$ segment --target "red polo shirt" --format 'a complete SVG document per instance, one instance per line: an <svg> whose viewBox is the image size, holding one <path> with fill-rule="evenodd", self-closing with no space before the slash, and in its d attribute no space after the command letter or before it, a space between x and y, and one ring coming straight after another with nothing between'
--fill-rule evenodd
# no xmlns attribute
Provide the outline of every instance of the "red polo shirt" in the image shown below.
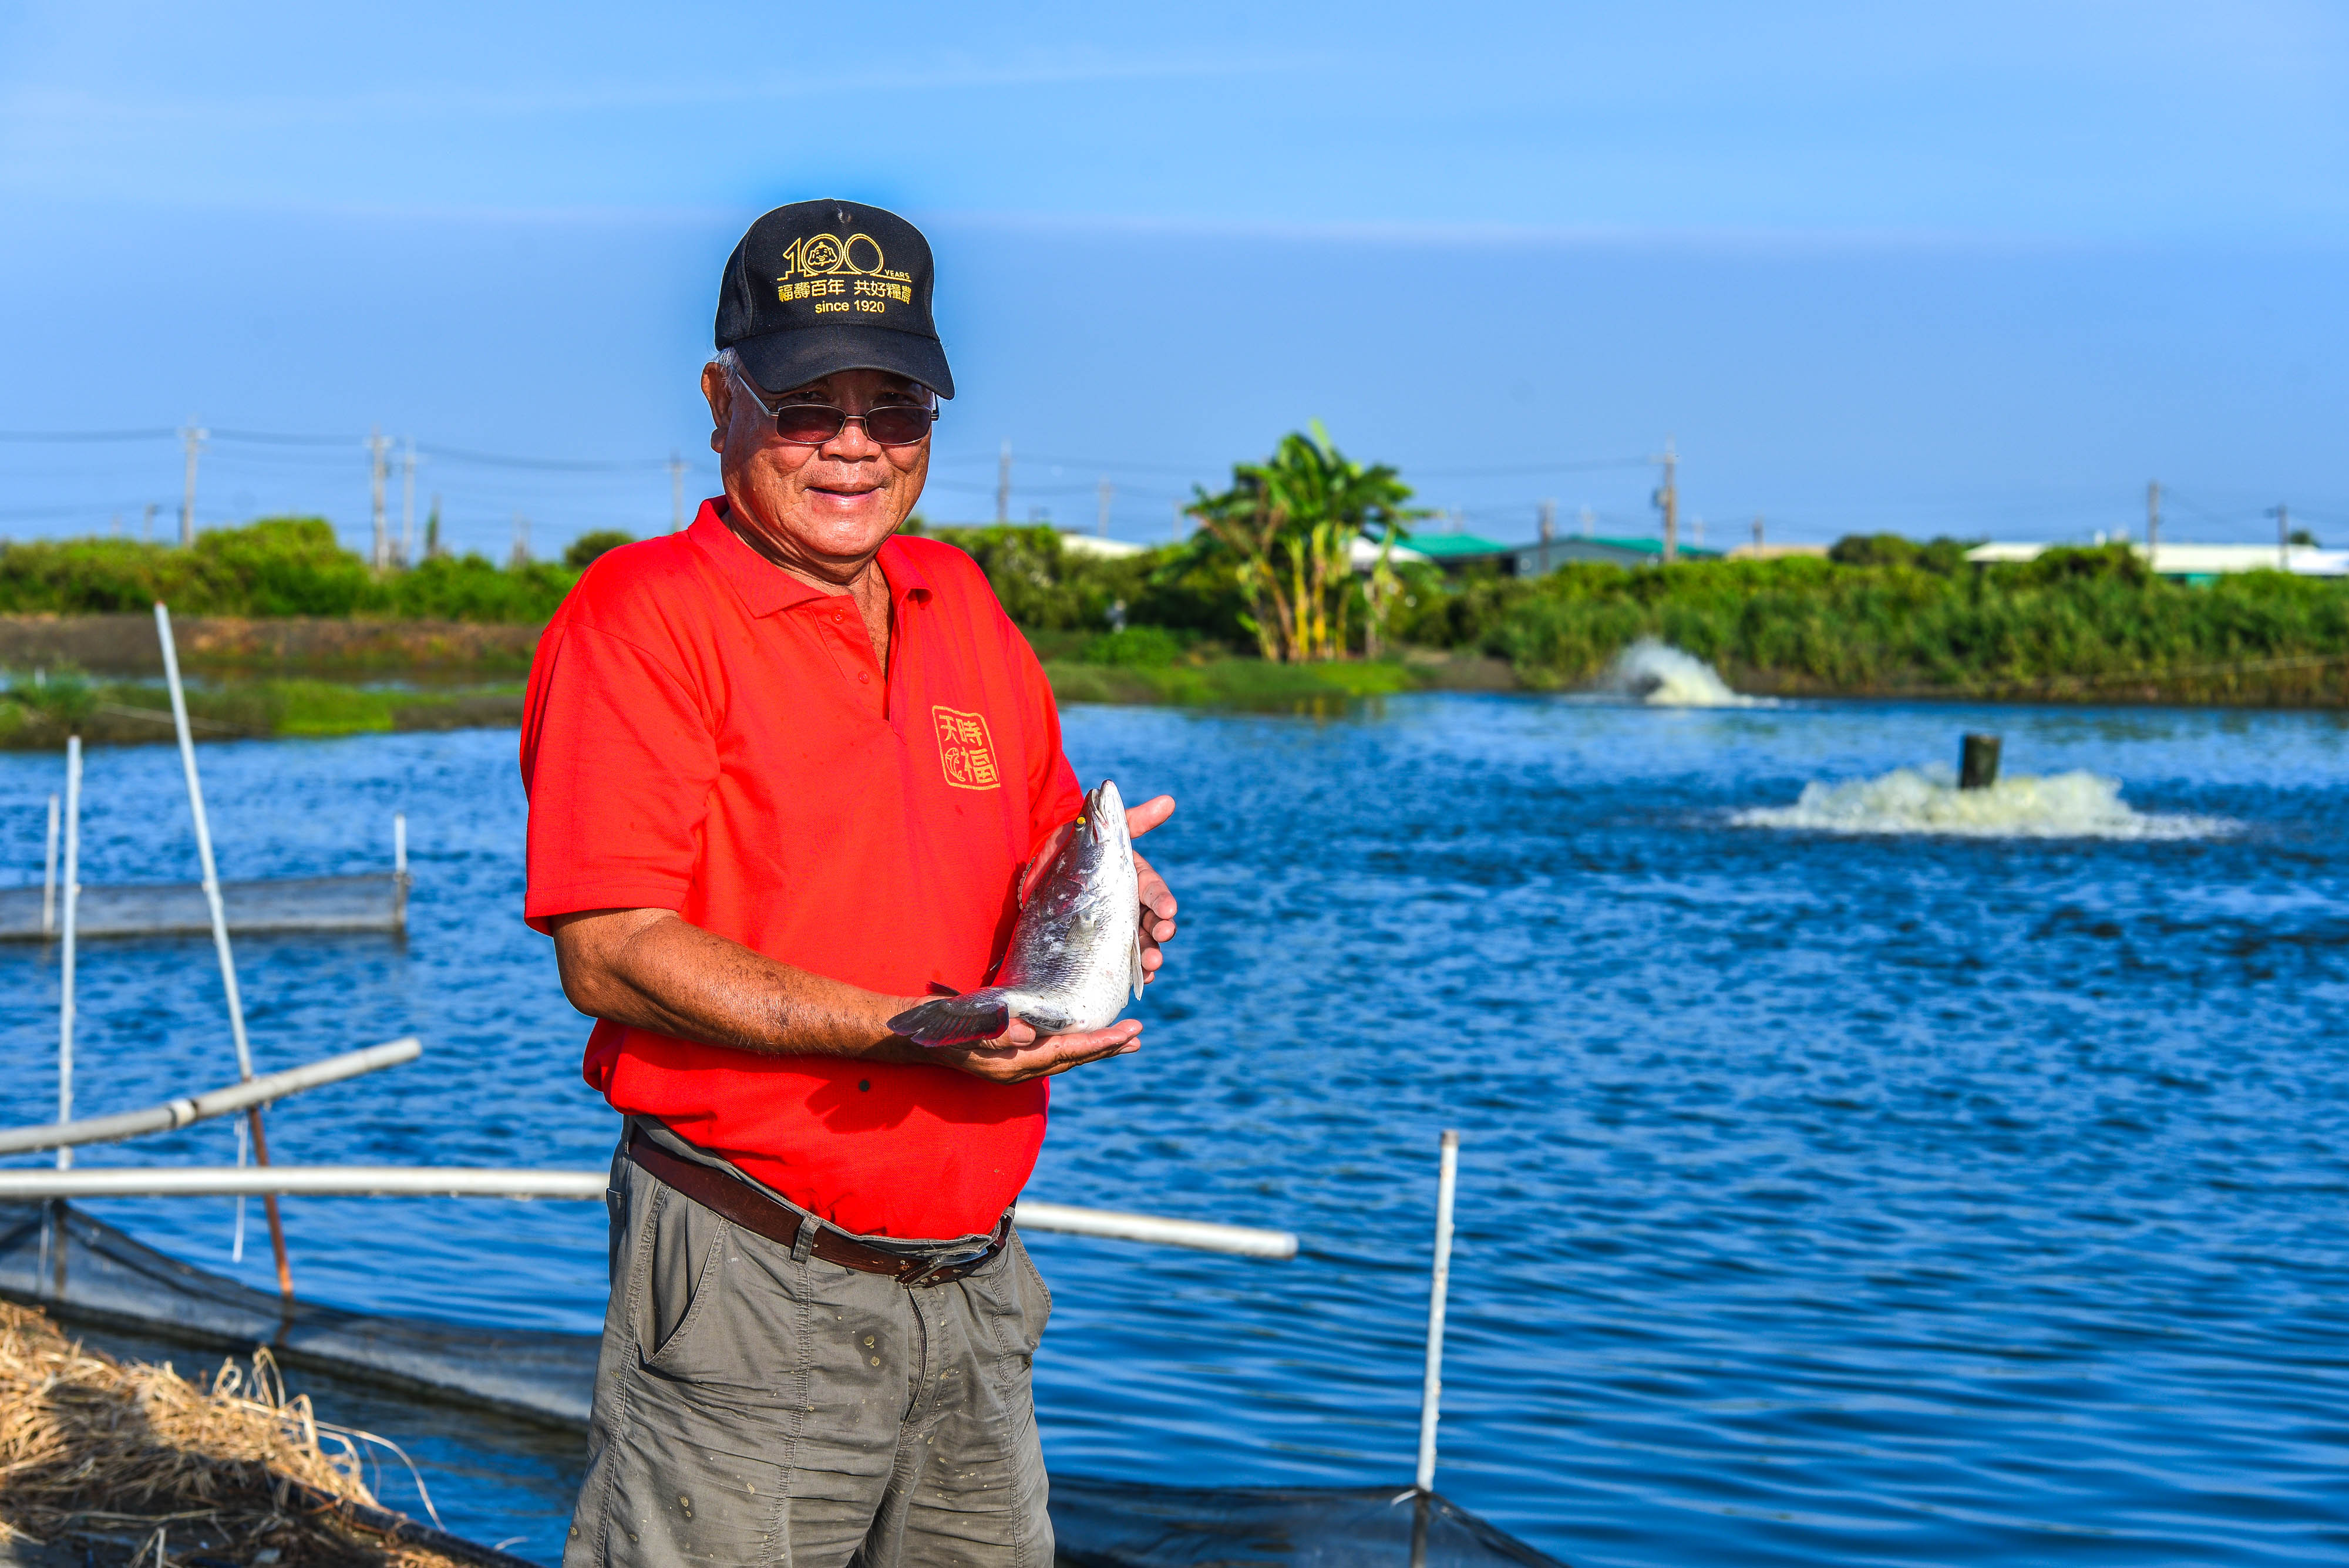
<svg viewBox="0 0 2349 1568"><path fill-rule="evenodd" d="M853 599L798 583L754 554L720 521L719 502L705 503L689 530L610 551L588 569L539 639L527 695L520 762L529 800L527 919L543 931L552 916L595 909L659 908L778 961L885 994L922 995L935 981L962 991L982 984L1004 952L1014 920L1016 870L1081 804L1042 670L967 554L934 540L891 538L878 555L892 598L892 652L884 673ZM588 1037L584 1075L619 1111L647 1114L836 1224L861 1233L944 1239L989 1230L1030 1174L1046 1127L1047 1081L998 1086L941 1065L754 1054L602 1022Z"/></svg>

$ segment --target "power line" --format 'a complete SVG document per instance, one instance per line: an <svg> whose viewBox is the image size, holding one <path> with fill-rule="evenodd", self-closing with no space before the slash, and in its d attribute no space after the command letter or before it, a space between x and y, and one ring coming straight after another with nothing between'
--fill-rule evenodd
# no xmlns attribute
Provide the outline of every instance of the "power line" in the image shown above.
<svg viewBox="0 0 2349 1568"><path fill-rule="evenodd" d="M109 442L164 439L176 436L179 432L175 427L90 431L0 431L0 441L47 443Z"/></svg>

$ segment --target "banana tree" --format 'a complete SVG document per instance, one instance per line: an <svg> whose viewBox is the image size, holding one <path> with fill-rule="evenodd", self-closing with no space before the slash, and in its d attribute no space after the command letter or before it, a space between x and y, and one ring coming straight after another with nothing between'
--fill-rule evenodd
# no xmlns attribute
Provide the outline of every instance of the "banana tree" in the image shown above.
<svg viewBox="0 0 2349 1568"><path fill-rule="evenodd" d="M1231 488L1215 495L1197 489L1189 511L1234 557L1233 577L1250 608L1240 618L1268 659L1296 662L1342 659L1350 645L1350 623L1359 592L1365 613L1365 648L1375 653L1398 585L1390 560L1412 514L1402 507L1412 493L1391 466L1358 464L1340 454L1318 420L1307 432L1292 432L1263 463L1235 465ZM1367 584L1358 587L1353 564L1354 543L1375 526L1381 545Z"/></svg>

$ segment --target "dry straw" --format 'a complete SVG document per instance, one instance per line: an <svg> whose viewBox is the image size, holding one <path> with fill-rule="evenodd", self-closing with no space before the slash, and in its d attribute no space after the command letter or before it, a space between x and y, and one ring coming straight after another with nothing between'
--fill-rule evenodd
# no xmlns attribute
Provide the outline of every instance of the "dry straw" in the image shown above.
<svg viewBox="0 0 2349 1568"><path fill-rule="evenodd" d="M368 1445L388 1442L317 1420L307 1395L290 1397L267 1350L257 1351L248 1368L226 1362L207 1384L184 1380L167 1364L123 1363L67 1339L37 1310L0 1303L0 1540L103 1542L132 1549L132 1561L167 1568L191 1556L270 1568L355 1564L380 1568L456 1568L454 1559L387 1539L366 1527L359 1511L380 1516L379 1506L363 1481Z"/></svg>

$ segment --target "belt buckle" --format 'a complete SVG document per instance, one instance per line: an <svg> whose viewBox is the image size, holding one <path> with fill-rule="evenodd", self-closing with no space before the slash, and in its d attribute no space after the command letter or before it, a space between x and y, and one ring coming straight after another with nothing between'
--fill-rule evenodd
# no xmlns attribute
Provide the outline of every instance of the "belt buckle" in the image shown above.
<svg viewBox="0 0 2349 1568"><path fill-rule="evenodd" d="M936 1260L907 1274L900 1276L900 1282L907 1288L952 1281L970 1272L989 1258L996 1249L992 1245L971 1253Z"/></svg>

